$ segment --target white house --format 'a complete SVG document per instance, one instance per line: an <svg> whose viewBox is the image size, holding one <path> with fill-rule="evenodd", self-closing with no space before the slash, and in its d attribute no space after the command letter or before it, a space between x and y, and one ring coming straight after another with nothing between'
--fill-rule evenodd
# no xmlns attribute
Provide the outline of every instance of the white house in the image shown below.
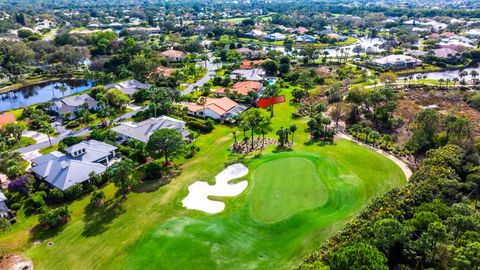
<svg viewBox="0 0 480 270"><path fill-rule="evenodd" d="M97 101L87 94L80 94L82 95L70 96L54 102L50 109L51 110L58 113L58 114L63 115L69 112L73 113L86 103L87 108L93 110L97 109L98 103Z"/></svg>
<svg viewBox="0 0 480 270"><path fill-rule="evenodd" d="M247 107L239 104L235 102L227 97L219 98L214 98L206 97L205 104L201 104L199 99L198 103L185 102L180 104L188 109L188 114L195 116L202 117L208 117L217 120L223 121L232 119L247 109Z"/></svg>

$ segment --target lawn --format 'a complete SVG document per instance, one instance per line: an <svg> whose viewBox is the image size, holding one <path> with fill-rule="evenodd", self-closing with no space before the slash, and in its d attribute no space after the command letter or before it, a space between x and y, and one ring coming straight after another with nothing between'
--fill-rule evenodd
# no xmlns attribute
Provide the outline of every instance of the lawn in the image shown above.
<svg viewBox="0 0 480 270"><path fill-rule="evenodd" d="M351 142L340 140L336 145L321 147L317 153L295 152L272 153L248 162L250 171L249 186L243 194L236 198L226 199L226 211L217 215L211 215L195 212L169 219L161 223L138 240L131 250L127 260L127 269L189 269L194 265L196 269L289 269L299 263L303 257L318 247L318 243L333 235L373 197L403 184L405 180L399 168L392 162Z"/></svg>
<svg viewBox="0 0 480 270"><path fill-rule="evenodd" d="M340 140L336 144L323 146L308 143L306 118L294 119L290 118L296 105L289 102L275 105L275 116L272 121L273 130L267 137L276 138L275 129L295 123L298 127L292 152L277 153L272 145L259 157L247 159L247 165L250 169L248 188L238 197L226 199L226 210L220 214L212 215L185 209L180 203L187 194L189 185L199 180L213 181L215 175L223 169L226 163L240 158L228 150L233 141L232 132L238 129L219 124L212 133L202 135L194 142L201 150L194 158L177 161L182 168L182 173L166 186L155 181L141 184L135 188L124 203L117 203L116 189L111 183L103 189L109 202L107 208L88 209L89 195L68 204L73 216L68 224L59 231L46 236L35 232L34 227L37 223L37 216L25 216L21 210L18 219L11 232L0 236L0 248L21 252L34 261L36 269L202 269L245 269L249 268L280 269L297 265L305 255L313 251L337 231L368 202L375 196L404 183L405 179L400 169L387 158L348 141ZM290 101L291 88L283 92Z"/></svg>

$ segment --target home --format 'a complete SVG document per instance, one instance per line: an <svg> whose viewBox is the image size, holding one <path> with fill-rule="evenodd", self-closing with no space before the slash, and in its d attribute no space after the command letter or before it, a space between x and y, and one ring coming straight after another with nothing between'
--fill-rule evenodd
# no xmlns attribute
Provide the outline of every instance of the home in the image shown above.
<svg viewBox="0 0 480 270"><path fill-rule="evenodd" d="M149 89L150 85L143 83L140 82L136 80L132 79L133 80L128 80L121 82L117 84L110 84L105 86L105 89L110 89L114 88L119 90L124 94L130 96L131 96L138 91L144 89Z"/></svg>
<svg viewBox="0 0 480 270"><path fill-rule="evenodd" d="M165 58L171 61L181 61L185 59L186 58L186 54L184 52L176 50L171 49L160 53L160 56Z"/></svg>
<svg viewBox="0 0 480 270"><path fill-rule="evenodd" d="M230 99L226 97L220 98L212 98L208 97L204 99L204 105L201 99L196 103L186 102L181 103L182 106L188 109L188 114L195 116L204 117L209 117L217 120L224 121L233 121L235 117L245 111L248 107L241 105Z"/></svg>
<svg viewBox="0 0 480 270"><path fill-rule="evenodd" d="M240 66L240 69L251 69L255 67L257 67L264 63L266 61L271 60L269 59L262 59L260 60L243 60Z"/></svg>
<svg viewBox="0 0 480 270"><path fill-rule="evenodd" d="M177 119L166 116L161 116L157 118L151 118L137 123L129 122L125 122L117 126L112 128L111 130L118 134L117 139L123 141L128 141L132 139L146 143L147 143L152 133L160 129L174 129L180 131L186 140L190 140L191 136L191 133L185 129L185 122Z"/></svg>
<svg viewBox="0 0 480 270"><path fill-rule="evenodd" d="M316 38L314 36L308 35L300 35L302 36L297 36L295 41L301 43L312 43L316 42Z"/></svg>
<svg viewBox="0 0 480 270"><path fill-rule="evenodd" d="M253 30L247 33L245 33L245 36L251 38L259 38L263 37L267 35L268 34L260 30L254 29Z"/></svg>
<svg viewBox="0 0 480 270"><path fill-rule="evenodd" d="M290 31L293 34L298 34L302 35L306 33L307 31L308 33L308 29L304 27L297 27L299 28L295 28Z"/></svg>
<svg viewBox="0 0 480 270"><path fill-rule="evenodd" d="M439 43L440 48L447 48L459 51L469 50L474 48L474 46L469 43L466 42L458 39L450 39L447 41L443 41Z"/></svg>
<svg viewBox="0 0 480 270"><path fill-rule="evenodd" d="M111 163L115 156L116 147L106 143L94 140L84 141L66 148L64 153L57 151L52 152L48 154L40 156L31 160L32 166L31 171L37 178L46 182L62 191L64 191L74 185L83 183L89 180L91 173L102 174Z"/></svg>
<svg viewBox="0 0 480 270"><path fill-rule="evenodd" d="M480 29L471 29L467 31L466 34L468 37L473 38L479 38L480 36Z"/></svg>
<svg viewBox="0 0 480 270"><path fill-rule="evenodd" d="M79 109L80 107L85 106L91 110L95 110L98 105L97 101L87 94L82 94L80 95L72 96L64 98L60 100L54 102L50 109L51 110L61 115L68 113L73 113ZM72 115L72 119L76 116Z"/></svg>
<svg viewBox="0 0 480 270"><path fill-rule="evenodd" d="M203 45L206 49L210 49L210 47L213 42L212 40L202 40L201 45Z"/></svg>
<svg viewBox="0 0 480 270"><path fill-rule="evenodd" d="M5 195L0 191L0 218L9 218L9 210L7 204L6 206L6 201L7 199Z"/></svg>
<svg viewBox="0 0 480 270"><path fill-rule="evenodd" d="M439 48L441 49L436 49L432 51L432 53L435 57L445 59L458 56L460 53L461 52L448 48Z"/></svg>
<svg viewBox="0 0 480 270"><path fill-rule="evenodd" d="M167 68L169 67L158 66L154 71L155 74L161 74L165 77L169 77L172 76L175 71L180 70L177 68Z"/></svg>
<svg viewBox="0 0 480 270"><path fill-rule="evenodd" d="M413 57L404 55L390 55L385 57L373 60L374 64L384 68L399 69L416 67L422 63L423 62Z"/></svg>
<svg viewBox="0 0 480 270"><path fill-rule="evenodd" d="M265 40L268 41L272 42L277 41L281 41L286 39L286 35L279 33L274 33L270 34L266 36L265 35Z"/></svg>
<svg viewBox="0 0 480 270"><path fill-rule="evenodd" d="M265 79L266 74L264 70L259 68L254 68L249 70L239 69L232 71L230 77L235 80L243 79L249 81L261 81Z"/></svg>
<svg viewBox="0 0 480 270"><path fill-rule="evenodd" d="M247 96L249 92L258 92L263 88L263 84L257 81L241 81L236 83L230 88L230 92L235 92L243 96ZM226 91L224 88L220 88L215 91L215 95L218 96L224 96L226 95Z"/></svg>

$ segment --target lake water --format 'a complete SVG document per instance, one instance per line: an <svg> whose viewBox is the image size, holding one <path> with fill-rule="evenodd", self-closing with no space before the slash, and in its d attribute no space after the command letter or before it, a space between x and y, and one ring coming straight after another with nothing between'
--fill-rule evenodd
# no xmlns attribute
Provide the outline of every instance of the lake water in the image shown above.
<svg viewBox="0 0 480 270"><path fill-rule="evenodd" d="M417 75L428 76L425 78L437 80L444 79L444 80L448 79L453 80L451 79L457 78L461 81L460 72L465 71L469 74L463 78L467 82L472 80L473 79L470 73L473 69L480 73L480 67L470 67L472 68L468 68L456 70L450 70L434 72L422 73L416 73L408 76L413 76L414 80L417 80ZM399 79L402 79L406 77L406 76L400 76ZM480 76L477 76L477 79L480 78Z"/></svg>
<svg viewBox="0 0 480 270"><path fill-rule="evenodd" d="M328 57L336 57L341 55L340 49L343 49L345 53L349 56L355 55L353 48L360 44L365 50L371 50L378 53L384 51L380 46L386 41L382 38L368 38L362 37L364 38L358 38L354 44L346 46L341 46L334 48L319 49L322 53L326 50L329 54ZM285 50L284 46L266 46L273 50L277 50L282 52L286 54L291 54L291 52ZM296 50L300 51L302 49L297 47Z"/></svg>
<svg viewBox="0 0 480 270"><path fill-rule="evenodd" d="M63 97L85 91L94 86L94 82L91 80L66 80L64 81L49 82L28 86L26 86L14 91L7 92L0 95L0 112L21 108L31 105L50 101L63 98ZM59 89L63 85L68 89L63 93Z"/></svg>

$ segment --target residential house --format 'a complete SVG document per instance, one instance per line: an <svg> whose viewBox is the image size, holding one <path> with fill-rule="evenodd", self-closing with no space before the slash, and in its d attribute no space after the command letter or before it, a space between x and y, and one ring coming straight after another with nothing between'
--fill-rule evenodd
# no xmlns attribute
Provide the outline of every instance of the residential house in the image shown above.
<svg viewBox="0 0 480 270"><path fill-rule="evenodd" d="M453 57L455 57L460 54L460 52L456 50L448 48L439 48L441 49L436 49L432 51L432 53L435 57L439 58L446 59Z"/></svg>
<svg viewBox="0 0 480 270"><path fill-rule="evenodd" d="M297 36L295 41L301 43L312 43L316 42L316 38L314 36L308 35L300 35L302 36Z"/></svg>
<svg viewBox="0 0 480 270"><path fill-rule="evenodd" d="M171 61L182 61L186 58L186 54L184 52L176 50L171 49L160 53L160 56L166 58Z"/></svg>
<svg viewBox="0 0 480 270"><path fill-rule="evenodd" d="M166 128L170 129L174 129L180 131L186 140L190 140L191 133L185 129L185 122L177 119L166 116L161 116L157 118L151 118L137 123L129 122L125 122L117 126L112 128L111 130L118 134L118 139L122 141L128 141L132 139L146 143L147 143L151 135L157 130Z"/></svg>
<svg viewBox="0 0 480 270"><path fill-rule="evenodd" d="M410 68L415 67L421 64L423 62L422 61L416 58L410 56L402 55L390 55L385 57L373 60L374 64L384 68L399 69Z"/></svg>
<svg viewBox="0 0 480 270"><path fill-rule="evenodd" d="M263 88L263 84L257 81L241 81L236 83L230 88L230 92L235 92L243 96L247 96L249 92L258 92ZM215 95L218 96L225 96L226 92L225 88L220 88L215 91Z"/></svg>
<svg viewBox="0 0 480 270"><path fill-rule="evenodd" d="M290 31L293 34L297 34L304 35L307 31L308 33L308 29L304 27L297 27L299 28L295 28Z"/></svg>
<svg viewBox="0 0 480 270"><path fill-rule="evenodd" d="M466 35L471 38L480 38L480 29L471 29L466 32Z"/></svg>
<svg viewBox="0 0 480 270"><path fill-rule="evenodd" d="M265 40L268 41L272 42L277 41L281 41L286 39L286 35L281 33L274 33L270 34L266 36L265 35Z"/></svg>
<svg viewBox="0 0 480 270"><path fill-rule="evenodd" d="M261 81L265 79L266 74L264 70L259 68L255 68L247 70L241 69L233 70L230 76L232 79L237 80L238 78L239 77L245 80L250 81Z"/></svg>
<svg viewBox="0 0 480 270"><path fill-rule="evenodd" d="M170 77L176 71L180 69L176 68L167 68L169 67L158 66L154 71L155 74L161 74L165 77Z"/></svg>
<svg viewBox="0 0 480 270"><path fill-rule="evenodd" d="M133 96L133 94L140 90L145 89L149 89L150 85L143 83L140 82L136 80L132 79L133 80L128 80L115 84L110 84L105 86L105 89L109 90L107 89L115 88L119 90L124 94L129 96Z"/></svg>
<svg viewBox="0 0 480 270"><path fill-rule="evenodd" d="M74 185L83 183L89 180L91 173L102 174L107 168L115 157L115 153L116 147L106 143L94 140L84 141L66 148L64 153L57 151L32 159L32 168L30 169L38 179L42 180L63 191Z"/></svg>
<svg viewBox="0 0 480 270"><path fill-rule="evenodd" d="M248 107L241 105L230 99L226 97L220 98L213 98L207 97L204 105L197 101L197 103L185 102L181 103L182 106L188 109L188 114L195 116L202 117L210 117L210 118L222 121L233 121L235 117L245 111Z"/></svg>
<svg viewBox="0 0 480 270"><path fill-rule="evenodd" d="M0 191L0 218L9 218L9 210L7 204L6 206L6 201L7 199L5 195Z"/></svg>
<svg viewBox="0 0 480 270"><path fill-rule="evenodd" d="M68 113L74 113L81 107L85 105L88 109L93 110L97 109L98 103L97 101L87 94L83 94L79 95L66 97L60 100L54 102L50 109L51 110L61 115ZM72 115L72 119L76 116Z"/></svg>
<svg viewBox="0 0 480 270"><path fill-rule="evenodd" d="M269 59L262 59L260 60L243 60L240 66L240 69L251 69L259 66L266 61L271 60Z"/></svg>

